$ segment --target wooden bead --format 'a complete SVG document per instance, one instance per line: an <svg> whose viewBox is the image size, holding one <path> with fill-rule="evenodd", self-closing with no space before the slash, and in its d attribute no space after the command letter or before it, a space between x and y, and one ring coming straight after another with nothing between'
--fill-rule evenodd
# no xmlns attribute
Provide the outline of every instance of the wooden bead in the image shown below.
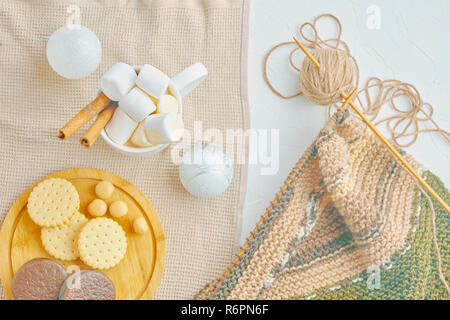
<svg viewBox="0 0 450 320"><path fill-rule="evenodd" d="M113 217L117 218L125 216L128 212L128 208L127 204L123 201L118 200L120 201L115 201L111 204L109 209L110 213Z"/></svg>
<svg viewBox="0 0 450 320"><path fill-rule="evenodd" d="M138 234L143 234L147 232L148 230L148 225L145 219L146 218L140 217L135 219L133 225L134 231Z"/></svg>
<svg viewBox="0 0 450 320"><path fill-rule="evenodd" d="M111 197L113 193L114 189L114 185L111 182L107 181L102 181L96 185L95 190L96 195L101 199L107 199Z"/></svg>
<svg viewBox="0 0 450 320"><path fill-rule="evenodd" d="M102 216L106 213L107 209L107 205L106 205L105 201L104 201L100 199L95 199L89 204L88 209L89 214L93 216L98 217Z"/></svg>

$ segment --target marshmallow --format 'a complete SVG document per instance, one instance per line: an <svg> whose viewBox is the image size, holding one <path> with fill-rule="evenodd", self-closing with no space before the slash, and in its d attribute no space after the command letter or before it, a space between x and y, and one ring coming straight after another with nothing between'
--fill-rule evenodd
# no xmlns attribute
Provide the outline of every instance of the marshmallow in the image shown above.
<svg viewBox="0 0 450 320"><path fill-rule="evenodd" d="M160 144L179 141L182 136L184 131L184 127L183 122L181 117L172 113L166 114L154 114L149 116L144 122L144 126L147 137L149 141L153 144Z"/></svg>
<svg viewBox="0 0 450 320"><path fill-rule="evenodd" d="M164 95L163 95L159 101L157 111L157 113L161 114L168 113L173 113L177 114L179 111L179 105L177 100L174 96L166 94Z"/></svg>
<svg viewBox="0 0 450 320"><path fill-rule="evenodd" d="M148 147L152 146L147 137L143 123L140 123L136 130L131 138L131 142L134 146L139 147Z"/></svg>
<svg viewBox="0 0 450 320"><path fill-rule="evenodd" d="M115 63L101 78L99 84L100 89L110 100L114 101L118 101L122 99L132 89L135 84L137 77L136 71L132 67L127 64L123 63Z"/></svg>
<svg viewBox="0 0 450 320"><path fill-rule="evenodd" d="M161 97L166 91L169 85L170 80L168 76L164 73L158 69L150 65L144 65L139 74L136 81L137 86L148 94L157 99L160 99Z"/></svg>
<svg viewBox="0 0 450 320"><path fill-rule="evenodd" d="M144 92L140 89L136 87L131 90L124 98L119 101L119 107L124 111L133 119L138 122L143 120L152 113L156 110L156 106L150 97Z"/></svg>
<svg viewBox="0 0 450 320"><path fill-rule="evenodd" d="M130 138L138 125L138 122L132 119L120 108L116 108L113 116L106 126L105 129L106 132L110 138L110 139L119 144L125 144Z"/></svg>

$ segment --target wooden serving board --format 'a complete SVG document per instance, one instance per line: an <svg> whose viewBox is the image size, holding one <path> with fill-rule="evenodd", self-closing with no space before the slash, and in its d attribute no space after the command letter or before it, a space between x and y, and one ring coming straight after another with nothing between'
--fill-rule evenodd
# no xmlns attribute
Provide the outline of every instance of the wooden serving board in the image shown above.
<svg viewBox="0 0 450 320"><path fill-rule="evenodd" d="M114 283L116 290L116 299L151 299L158 286L163 274L165 259L165 240L161 222L153 206L141 191L129 182L114 174L96 169L71 169L55 173L45 178L62 178L68 180L74 184L80 196L80 212L84 213L87 217L92 218L87 212L87 207L90 202L95 199L95 185L102 180L108 180L116 186L112 197L106 201L107 205L116 200L123 200L128 204L129 212L125 217L113 219L119 223L125 231L128 239L128 245L126 254L119 264L108 270L103 271ZM30 193L38 182L22 194L12 206L5 219L0 232L0 275L7 299L13 299L11 288L11 282L14 274L24 263L34 258L41 257L49 258L62 264L66 269L78 266L82 269L91 269L79 260L73 261L61 261L50 256L45 250L40 239L40 232L41 228L30 219L27 209L27 201ZM144 217L148 223L150 231L141 236L133 232L133 222L136 217ZM107 212L106 217L113 218Z"/></svg>

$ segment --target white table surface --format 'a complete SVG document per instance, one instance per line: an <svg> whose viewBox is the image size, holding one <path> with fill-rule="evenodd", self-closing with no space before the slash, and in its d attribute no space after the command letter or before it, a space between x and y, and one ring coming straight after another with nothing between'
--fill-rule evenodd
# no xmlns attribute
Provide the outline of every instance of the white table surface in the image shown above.
<svg viewBox="0 0 450 320"><path fill-rule="evenodd" d="M268 50L277 43L291 40L292 35L298 35L298 29L300 25L323 13L332 13L341 20L343 27L343 39L349 44L353 54L359 62L361 79L360 86L372 75L385 79L397 79L414 84L419 90L424 100L433 104L435 112L434 118L446 131L450 129L450 1L446 0L314 0L252 0L250 14L249 57L249 98L252 129L278 129L280 142L279 149L279 169L275 175L261 175L261 169L265 165L253 164L249 166L247 195L244 208L241 241L243 243L293 167L313 140L327 119L326 108L313 105L301 97L290 100L283 100L270 91L263 78L263 59ZM450 185L450 149L448 143L436 133L423 133L414 146L405 149L426 167L439 176L449 188ZM281 50L269 61L270 73L276 86L289 94L298 90L298 76L288 68L286 61L288 50ZM366 24L369 15L366 9L375 4L380 10L380 29L369 29ZM329 23L323 23L324 31L333 31ZM250 147L251 152L258 151L254 143Z"/></svg>

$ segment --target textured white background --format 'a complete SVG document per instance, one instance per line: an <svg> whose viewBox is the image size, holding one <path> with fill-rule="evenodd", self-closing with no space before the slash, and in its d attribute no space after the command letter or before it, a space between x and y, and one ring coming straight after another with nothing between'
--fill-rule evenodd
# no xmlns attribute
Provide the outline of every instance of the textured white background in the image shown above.
<svg viewBox="0 0 450 320"><path fill-rule="evenodd" d="M283 100L272 93L264 82L262 68L264 56L271 47L280 42L292 40L292 35L298 35L298 29L300 25L323 13L332 13L340 19L343 25L343 39L349 44L353 54L359 62L361 78L360 87L371 75L386 79L393 78L412 83L417 86L424 100L431 103L435 110L434 118L445 130L450 130L450 1L446 0L352 0L252 0L250 13L249 74L249 93L252 128L272 128L280 130L280 167L276 175L266 176L260 174L261 165L250 165L247 195L244 208L243 223L241 238L243 242L280 187L287 175L317 134L326 120L326 109L313 105L301 97L290 100ZM405 150L443 179L448 188L450 185L450 149L448 143L436 133L424 133L419 138L415 145ZM275 85L287 93L292 93L298 90L297 75L289 69L286 62L288 50L281 50L270 61L269 73ZM380 8L381 26L379 30L369 30L365 23L369 17L367 10L372 4ZM321 29L328 31L324 35L333 35L331 25L325 22ZM251 145L251 152L256 152L255 145Z"/></svg>

